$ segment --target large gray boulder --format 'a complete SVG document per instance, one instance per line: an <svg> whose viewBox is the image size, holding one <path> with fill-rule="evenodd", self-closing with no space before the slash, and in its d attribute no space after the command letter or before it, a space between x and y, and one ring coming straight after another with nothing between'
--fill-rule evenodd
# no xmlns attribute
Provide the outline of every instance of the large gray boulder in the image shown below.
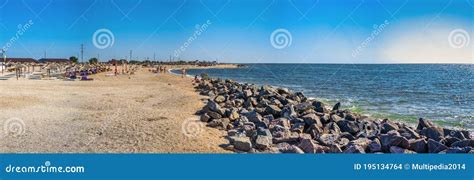
<svg viewBox="0 0 474 180"><path fill-rule="evenodd" d="M419 139L420 137L420 135L413 129L412 128L405 125L405 126L399 129L399 131L400 135L406 137L408 139Z"/></svg>
<svg viewBox="0 0 474 180"><path fill-rule="evenodd" d="M457 147L451 147L446 150L444 151L447 153L468 153L472 150L474 149L471 147L463 147L465 148Z"/></svg>
<svg viewBox="0 0 474 180"><path fill-rule="evenodd" d="M208 111L210 112L205 113L213 119L219 119L223 117L218 113L213 111Z"/></svg>
<svg viewBox="0 0 474 180"><path fill-rule="evenodd" d="M458 141L456 142L451 144L452 147L474 147L474 140L470 139L466 139L468 140L464 140Z"/></svg>
<svg viewBox="0 0 474 180"><path fill-rule="evenodd" d="M353 121L343 120L341 120L337 122L337 124L342 132L347 132L353 135L357 134L361 129L360 128L359 124L357 122Z"/></svg>
<svg viewBox="0 0 474 180"><path fill-rule="evenodd" d="M248 90L244 90L243 93L246 99L247 98L252 97L253 96L253 92L251 90L247 89Z"/></svg>
<svg viewBox="0 0 474 180"><path fill-rule="evenodd" d="M249 97L244 103L244 107L247 108L256 106L258 104L257 99L253 97Z"/></svg>
<svg viewBox="0 0 474 180"><path fill-rule="evenodd" d="M298 112L303 112L310 109L313 109L313 107L311 103L309 102L303 102L301 103L300 103L294 106L295 110Z"/></svg>
<svg viewBox="0 0 474 180"><path fill-rule="evenodd" d="M381 143L379 139L375 139L371 141L368 146L368 150L372 153L381 152L382 150L382 148Z"/></svg>
<svg viewBox="0 0 474 180"><path fill-rule="evenodd" d="M447 148L448 147L443 144L439 142L432 139L429 139L427 143L428 151L430 153L438 153L447 149Z"/></svg>
<svg viewBox="0 0 474 180"><path fill-rule="evenodd" d="M341 132L340 128L339 127L336 123L332 122L327 123L324 127L323 132L323 133L330 134L340 134Z"/></svg>
<svg viewBox="0 0 474 180"><path fill-rule="evenodd" d="M323 102L319 101L315 101L311 104L314 106L316 112L324 113L328 113L329 111L325 106L325 104Z"/></svg>
<svg viewBox="0 0 474 180"><path fill-rule="evenodd" d="M209 127L217 128L222 130L226 130L228 125L229 125L230 121L228 118L222 118L218 119L215 119L211 120L208 124Z"/></svg>
<svg viewBox="0 0 474 180"><path fill-rule="evenodd" d="M322 146L316 143L314 140L305 138L301 140L298 146L301 149L306 153L323 153L330 150L328 149L330 148Z"/></svg>
<svg viewBox="0 0 474 180"><path fill-rule="evenodd" d="M433 127L435 125L430 121L426 120L422 118L419 118L418 127L417 125L417 130L421 130L425 128Z"/></svg>
<svg viewBox="0 0 474 180"><path fill-rule="evenodd" d="M347 147L343 152L344 153L363 153L365 154L366 153L364 149L364 148L358 145L351 145Z"/></svg>
<svg viewBox="0 0 474 180"><path fill-rule="evenodd" d="M332 111L336 111L340 109L341 104L342 103L338 102L333 106Z"/></svg>
<svg viewBox="0 0 474 180"><path fill-rule="evenodd" d="M349 142L348 145L348 146L355 145L362 147L364 150L368 148L369 145L372 141L366 138L360 138Z"/></svg>
<svg viewBox="0 0 474 180"><path fill-rule="evenodd" d="M443 129L435 126L431 126L433 127L424 128L424 129L420 131L420 135L421 134L427 137L436 141L439 141L444 138L444 133Z"/></svg>
<svg viewBox="0 0 474 180"><path fill-rule="evenodd" d="M318 116L315 114L311 113L301 117L304 121L307 124L305 125L311 126L312 124L316 124L319 128L323 128L323 125L321 121L320 120L319 116Z"/></svg>
<svg viewBox="0 0 474 180"><path fill-rule="evenodd" d="M232 119L232 121L240 118L240 113L239 115L238 110L237 108L233 108L229 110L229 114L228 116L231 121Z"/></svg>
<svg viewBox="0 0 474 180"><path fill-rule="evenodd" d="M220 111L221 108L217 102L210 100L209 100L206 106L207 106L208 109L214 112L216 112Z"/></svg>
<svg viewBox="0 0 474 180"><path fill-rule="evenodd" d="M257 137L255 141L255 146L257 149L264 150L269 148L272 144L272 137L270 136L261 135L257 135Z"/></svg>
<svg viewBox="0 0 474 180"><path fill-rule="evenodd" d="M297 116L297 112L295 110L293 105L288 105L284 107L281 112L281 116L289 119L293 118Z"/></svg>
<svg viewBox="0 0 474 180"><path fill-rule="evenodd" d="M271 114L276 117L279 117L282 111L278 106L274 105L268 105L265 110L267 112L265 113Z"/></svg>
<svg viewBox="0 0 474 180"><path fill-rule="evenodd" d="M333 134L323 134L318 137L320 138L317 138L318 142L323 145L328 146L333 145L331 144L336 144L336 143L339 139L339 135Z"/></svg>
<svg viewBox="0 0 474 180"><path fill-rule="evenodd" d="M235 149L242 151L250 151L252 147L252 144L249 138L247 137L234 137L233 140L233 144Z"/></svg>
<svg viewBox="0 0 474 180"><path fill-rule="evenodd" d="M445 136L453 137L457 138L461 140L467 139L469 138L465 136L466 132L465 134L462 130L453 130L444 128L443 131Z"/></svg>
<svg viewBox="0 0 474 180"><path fill-rule="evenodd" d="M330 121L334 122L338 122L338 121L342 120L342 117L339 116L335 114L331 114L333 115L330 115Z"/></svg>
<svg viewBox="0 0 474 180"><path fill-rule="evenodd" d="M397 135L390 134L385 134L380 136L381 146L382 144L382 150L385 152L389 152L391 146L397 146L406 149L409 147L409 143L407 139L404 137Z"/></svg>
<svg viewBox="0 0 474 180"><path fill-rule="evenodd" d="M259 113L255 111L250 111L252 112L249 112L243 115L251 122L256 123L262 122L263 118Z"/></svg>
<svg viewBox="0 0 474 180"><path fill-rule="evenodd" d="M380 132L385 133L386 133L393 130L397 130L399 129L397 125L394 123L387 120L385 120L382 124L382 131Z"/></svg>
<svg viewBox="0 0 474 180"><path fill-rule="evenodd" d="M414 153L414 152L407 149L402 148L397 146L394 146L390 147L390 153L403 154L409 154Z"/></svg>
<svg viewBox="0 0 474 180"><path fill-rule="evenodd" d="M298 146L289 144L285 142L281 143L278 143L277 145L277 149L282 153L289 153L304 154L304 151L300 148Z"/></svg>
<svg viewBox="0 0 474 180"><path fill-rule="evenodd" d="M428 150L427 145L427 141L424 139L413 139L409 140L409 149L415 152L420 153L427 153Z"/></svg>
<svg viewBox="0 0 474 180"><path fill-rule="evenodd" d="M202 114L200 118L200 121L203 122L209 122L211 118L207 113L203 114Z"/></svg>

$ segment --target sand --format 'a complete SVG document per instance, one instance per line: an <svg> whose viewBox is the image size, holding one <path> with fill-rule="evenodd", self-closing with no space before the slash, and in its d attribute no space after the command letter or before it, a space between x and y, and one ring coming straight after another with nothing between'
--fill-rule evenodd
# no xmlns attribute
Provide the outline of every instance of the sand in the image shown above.
<svg viewBox="0 0 474 180"><path fill-rule="evenodd" d="M204 97L195 92L190 78L182 78L176 75L168 74L154 74L145 69L141 69L134 75L107 76L105 72L91 77L96 80L90 82L51 80L18 80L12 79L0 81L0 152L5 153L224 153L231 152L219 147L229 142L224 138L225 132L212 128L206 127L204 123L199 122L199 118L195 113L204 106Z"/></svg>

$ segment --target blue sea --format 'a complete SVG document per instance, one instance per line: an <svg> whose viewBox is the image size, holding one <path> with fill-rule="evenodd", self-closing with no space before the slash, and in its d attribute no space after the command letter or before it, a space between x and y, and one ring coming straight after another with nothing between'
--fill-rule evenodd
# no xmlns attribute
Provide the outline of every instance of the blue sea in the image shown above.
<svg viewBox="0 0 474 180"><path fill-rule="evenodd" d="M231 69L189 69L187 73L193 75L207 73L210 77L227 78L246 83L251 83L259 85L270 85L288 88L295 91L301 91L308 97L314 98L332 104L340 101L345 108L378 118L387 118L413 124L421 117L429 119L440 125L472 130L474 129L474 64L468 64L246 64L245 68Z"/></svg>

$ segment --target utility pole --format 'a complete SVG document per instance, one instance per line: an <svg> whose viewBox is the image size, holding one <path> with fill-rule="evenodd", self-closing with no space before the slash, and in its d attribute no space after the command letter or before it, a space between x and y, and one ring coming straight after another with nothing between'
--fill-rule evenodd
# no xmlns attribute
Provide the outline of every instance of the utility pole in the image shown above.
<svg viewBox="0 0 474 180"><path fill-rule="evenodd" d="M156 53L154 53L153 57L153 61L156 61Z"/></svg>
<svg viewBox="0 0 474 180"><path fill-rule="evenodd" d="M81 45L81 63L83 63L84 62L83 57L83 52L84 48L82 43Z"/></svg>
<svg viewBox="0 0 474 180"><path fill-rule="evenodd" d="M130 52L129 59L130 57L129 62L132 61L132 50L130 50Z"/></svg>
<svg viewBox="0 0 474 180"><path fill-rule="evenodd" d="M2 76L4 73L5 66L6 60L6 51L3 49L1 50L3 58L2 67Z"/></svg>
<svg viewBox="0 0 474 180"><path fill-rule="evenodd" d="M46 49L44 52L44 57L46 60Z"/></svg>

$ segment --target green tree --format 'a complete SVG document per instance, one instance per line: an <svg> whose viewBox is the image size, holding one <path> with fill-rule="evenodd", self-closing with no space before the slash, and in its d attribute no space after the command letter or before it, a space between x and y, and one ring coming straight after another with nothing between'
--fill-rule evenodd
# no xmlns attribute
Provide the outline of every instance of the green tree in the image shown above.
<svg viewBox="0 0 474 180"><path fill-rule="evenodd" d="M89 63L92 64L97 64L98 63L98 59L96 58L91 58L90 60L89 58Z"/></svg>
<svg viewBox="0 0 474 180"><path fill-rule="evenodd" d="M78 58L74 56L71 56L69 59L71 62L77 64L78 62Z"/></svg>
<svg viewBox="0 0 474 180"><path fill-rule="evenodd" d="M132 60L128 63L133 64L139 64L141 62L134 60Z"/></svg>

